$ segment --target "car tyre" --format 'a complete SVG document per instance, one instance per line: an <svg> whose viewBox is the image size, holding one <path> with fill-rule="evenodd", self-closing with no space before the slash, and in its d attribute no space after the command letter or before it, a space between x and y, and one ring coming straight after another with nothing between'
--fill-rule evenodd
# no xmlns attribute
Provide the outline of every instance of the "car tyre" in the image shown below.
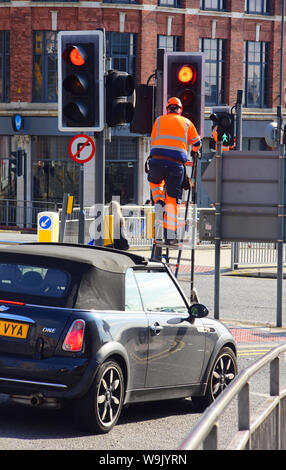
<svg viewBox="0 0 286 470"><path fill-rule="evenodd" d="M236 356L231 348L225 346L219 353L216 358L209 374L207 386L205 395L201 397L192 397L192 400L195 406L202 408L209 406L220 394L232 381L236 376L238 371L237 362Z"/></svg>
<svg viewBox="0 0 286 470"><path fill-rule="evenodd" d="M98 433L107 433L114 427L118 420L122 409L124 398L124 379L122 371L117 362L113 361L107 361L101 365L99 369L93 384L85 396L73 403L73 416L80 426L91 432Z"/></svg>

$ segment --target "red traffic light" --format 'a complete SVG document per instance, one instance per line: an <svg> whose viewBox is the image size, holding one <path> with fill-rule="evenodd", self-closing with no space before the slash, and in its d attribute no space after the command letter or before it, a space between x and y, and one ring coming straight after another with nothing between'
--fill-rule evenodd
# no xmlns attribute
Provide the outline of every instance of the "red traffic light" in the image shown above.
<svg viewBox="0 0 286 470"><path fill-rule="evenodd" d="M71 45L63 52L63 59L68 63L77 67L81 67L86 64L87 58L87 54L86 49L78 45L77 46Z"/></svg>
<svg viewBox="0 0 286 470"><path fill-rule="evenodd" d="M184 65L180 67L177 74L178 81L183 84L188 84L192 85L196 80L196 71L194 67L190 65Z"/></svg>

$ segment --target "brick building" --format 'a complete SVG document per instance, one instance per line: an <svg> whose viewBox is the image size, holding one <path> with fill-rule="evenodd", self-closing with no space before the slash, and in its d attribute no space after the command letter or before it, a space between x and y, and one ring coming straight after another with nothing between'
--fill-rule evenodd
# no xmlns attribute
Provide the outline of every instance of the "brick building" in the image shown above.
<svg viewBox="0 0 286 470"><path fill-rule="evenodd" d="M68 145L72 135L60 133L57 126L57 32L65 30L93 30L97 28L106 28L106 53L113 68L133 73L137 83L146 83L156 68L157 48L164 48L169 51L200 51L205 53L206 66L205 99L205 135L203 145L203 159L198 170L203 171L210 157L209 144L211 125L209 118L211 107L222 104L234 105L238 88L244 90L243 113L243 149L265 149L264 130L267 123L275 119L280 99L281 0L116 0L91 1L0 0L0 199L23 199L61 202L64 191L78 195L78 167L68 155ZM128 125L112 129L112 142L106 142L106 202L114 194L120 195L122 203L142 203L150 195L144 171L144 163L149 150L148 137L130 133ZM11 152L19 147L27 151L27 168L25 184L23 176L16 178L7 159ZM94 203L94 159L85 164L85 205ZM11 125L14 114L20 114L24 121L22 129L16 133ZM199 186L199 204L203 206L209 204L204 191ZM284 88L285 74L283 70L283 89L282 106L285 106Z"/></svg>

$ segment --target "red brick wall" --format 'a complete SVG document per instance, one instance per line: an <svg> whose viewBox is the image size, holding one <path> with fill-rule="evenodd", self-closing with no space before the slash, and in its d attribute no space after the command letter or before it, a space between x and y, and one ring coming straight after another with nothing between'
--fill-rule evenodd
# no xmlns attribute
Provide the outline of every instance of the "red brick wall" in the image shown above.
<svg viewBox="0 0 286 470"><path fill-rule="evenodd" d="M232 106L236 99L237 89L243 88L243 66L244 40L254 41L256 37L256 23L261 24L260 41L269 41L271 45L270 86L271 108L279 105L280 49L280 22L268 21L261 17L249 19L244 15L240 18L227 17L222 14L217 14L204 12L200 15L196 14L186 14L186 10L167 9L157 7L157 0L139 0L146 5L154 6L154 9L146 10L125 6L117 9L108 4L105 8L61 7L56 4L52 7L27 7L23 8L7 7L0 8L0 30L11 30L11 101L32 102L32 94L33 30L51 30L51 11L56 10L58 14L58 30L95 29L102 26L108 31L119 31L119 12L125 12L125 32L138 33L138 54L137 61L138 83L145 83L156 67L157 34L166 35L168 17L172 15L172 35L182 36L183 50L199 51L199 37L211 37L212 27L212 22L216 20L216 38L223 38L228 39L227 63L227 102ZM244 0L229 0L230 11L244 13ZM189 8L192 12L199 8L200 0L183 0L183 8ZM281 0L274 0L271 4L273 15L281 15Z"/></svg>

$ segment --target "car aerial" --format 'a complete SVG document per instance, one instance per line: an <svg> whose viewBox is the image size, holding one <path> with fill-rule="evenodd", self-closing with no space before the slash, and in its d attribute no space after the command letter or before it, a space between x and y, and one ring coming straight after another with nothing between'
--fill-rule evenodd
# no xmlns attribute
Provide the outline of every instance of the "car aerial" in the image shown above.
<svg viewBox="0 0 286 470"><path fill-rule="evenodd" d="M110 431L118 420L123 406L130 403L189 397L195 402L211 403L237 375L236 344L229 330L221 322L206 317L208 310L203 304L190 304L176 279L166 264L160 261L153 261L129 252L122 252L110 248L54 243L22 243L0 247L0 393L10 395L11 399L37 406L55 407L71 402L75 419L90 432L104 433Z"/></svg>

